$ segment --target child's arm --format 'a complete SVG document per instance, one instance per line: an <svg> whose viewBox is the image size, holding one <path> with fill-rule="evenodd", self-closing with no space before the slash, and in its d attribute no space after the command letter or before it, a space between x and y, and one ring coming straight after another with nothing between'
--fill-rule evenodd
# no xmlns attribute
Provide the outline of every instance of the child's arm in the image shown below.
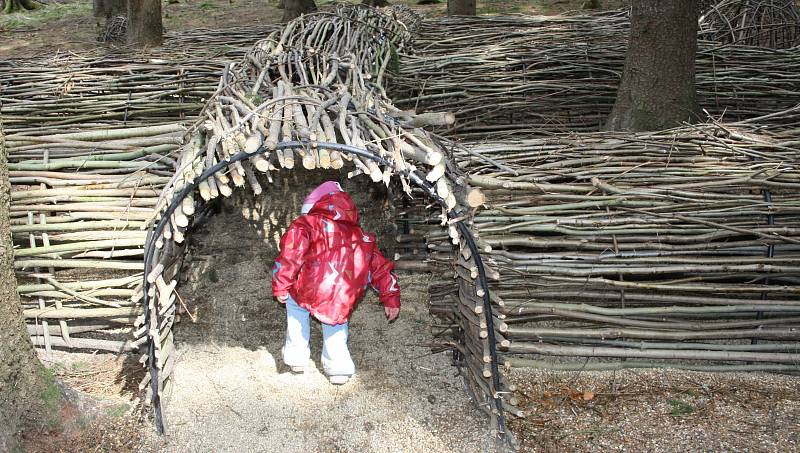
<svg viewBox="0 0 800 453"><path fill-rule="evenodd" d="M305 224L297 221L292 223L287 231L282 237L280 245L280 253L273 268L272 287L273 296L277 298L280 302L285 302L303 264L310 244L310 235Z"/></svg>
<svg viewBox="0 0 800 453"><path fill-rule="evenodd" d="M387 318L390 322L398 316L400 307L400 291L397 278L393 273L393 263L387 259L376 249L373 253L370 262L371 283L373 287L379 294L379 299L384 306Z"/></svg>

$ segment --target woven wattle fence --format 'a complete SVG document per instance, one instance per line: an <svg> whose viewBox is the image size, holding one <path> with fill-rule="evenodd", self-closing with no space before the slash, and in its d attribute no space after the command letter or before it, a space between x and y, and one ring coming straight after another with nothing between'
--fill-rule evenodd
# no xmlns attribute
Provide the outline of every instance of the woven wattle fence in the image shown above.
<svg viewBox="0 0 800 453"><path fill-rule="evenodd" d="M603 13L583 16L442 18L422 21L412 52L404 55L392 90L398 106L409 109L454 112L458 120L454 125L438 128L440 132L468 140L497 140L512 136L532 136L556 132L599 131L613 106L624 64L629 22L626 13ZM699 105L713 117L725 121L736 121L791 109L795 113L771 119L767 124L772 128L796 128L800 126L800 53L795 49L772 49L718 44L702 40L710 34L707 28L701 37L696 66L696 75Z"/></svg>
<svg viewBox="0 0 800 453"><path fill-rule="evenodd" d="M143 247L146 239L145 223L153 216L158 197L177 167L174 157L184 141L186 128L182 123L192 124L219 84L219 76L231 56L242 56L251 45L254 35L275 30L275 25L214 31L200 30L167 37L168 46L133 58L123 49L116 53L95 51L84 54L57 55L43 60L6 60L0 63L0 118L7 152L12 190L11 220L15 249L17 275L26 320L34 343L48 350L55 348L100 350L117 352L137 350L145 341L131 339L132 326L143 322L140 300Z"/></svg>
<svg viewBox="0 0 800 453"><path fill-rule="evenodd" d="M708 370L749 370L800 371L800 146L794 134L756 134L750 126L712 124L646 134L595 133L476 145L471 150L502 161L514 174L460 155L471 185L485 190L488 208L475 214L473 227L491 249L489 255L499 269L499 278L492 282L492 295L497 304L502 349L514 354L511 365L583 370L592 357L591 369L666 367ZM441 235L433 232L427 237L432 251L440 248Z"/></svg>
<svg viewBox="0 0 800 453"><path fill-rule="evenodd" d="M800 46L800 5L794 0L722 0L707 7L700 18L700 26L707 31L708 37L715 41L729 44L788 49L793 47Z"/></svg>

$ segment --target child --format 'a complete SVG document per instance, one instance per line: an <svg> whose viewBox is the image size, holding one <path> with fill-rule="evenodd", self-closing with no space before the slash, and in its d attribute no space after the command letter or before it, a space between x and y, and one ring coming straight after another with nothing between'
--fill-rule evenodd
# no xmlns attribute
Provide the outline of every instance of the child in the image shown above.
<svg viewBox="0 0 800 453"><path fill-rule="evenodd" d="M305 199L300 217L294 220L281 240L279 256L273 267L272 294L287 307L287 328L286 341L282 351L284 362L296 373L302 373L310 357L309 338L310 334L309 313L322 323L323 337L322 366L332 384L345 384L356 371L347 346L349 316L369 284L378 292L389 322L398 316L400 308L400 293L396 277L392 274L393 264L377 250L374 234L366 233L359 227L359 214L354 202L337 182L329 181L320 185Z"/></svg>

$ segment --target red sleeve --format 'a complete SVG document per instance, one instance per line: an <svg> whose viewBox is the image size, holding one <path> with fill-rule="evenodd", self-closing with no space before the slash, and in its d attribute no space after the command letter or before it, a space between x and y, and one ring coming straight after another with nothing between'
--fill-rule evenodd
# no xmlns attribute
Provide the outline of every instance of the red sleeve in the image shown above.
<svg viewBox="0 0 800 453"><path fill-rule="evenodd" d="M370 262L370 271L372 287L379 293L379 298L384 307L395 308L400 308L400 291L397 277L393 273L393 263L387 259L376 249L373 253Z"/></svg>
<svg viewBox="0 0 800 453"><path fill-rule="evenodd" d="M287 231L283 236L280 245L280 253L275 262L272 272L272 292L275 297L281 297L287 295L294 284L305 259L310 243L310 235L307 225L298 219L293 222Z"/></svg>

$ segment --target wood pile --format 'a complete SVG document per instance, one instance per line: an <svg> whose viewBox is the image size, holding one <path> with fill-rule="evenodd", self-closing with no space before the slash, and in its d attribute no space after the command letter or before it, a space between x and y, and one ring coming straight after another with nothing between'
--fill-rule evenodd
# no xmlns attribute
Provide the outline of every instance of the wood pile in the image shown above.
<svg viewBox="0 0 800 453"><path fill-rule="evenodd" d="M585 16L446 18L422 21L412 53L403 55L398 75L393 83L393 96L399 108L455 112L457 122L438 131L467 140L489 139L495 140L511 136L532 136L555 132L598 131L610 112L623 69L629 20L626 15L605 13ZM726 121L736 121L786 110L800 105L800 51L725 45L701 41L696 66L699 104L712 117ZM800 110L767 123L773 128L796 128L800 123Z"/></svg>
<svg viewBox="0 0 800 453"><path fill-rule="evenodd" d="M746 125L706 124L647 134L591 133L471 145L471 154L457 153L459 164L469 175L468 182L486 193L487 208L476 213L472 226L484 244L485 258L496 264L499 271L490 285L500 347L509 354L504 361L509 366L580 369L592 358L602 358L589 368L668 367L707 370L799 371L800 347L800 163L800 148L795 134L759 134ZM432 258L448 268L447 236L435 231L427 235ZM446 296L454 297L459 285L446 277L433 286L432 299L442 311L447 309ZM505 169L474 159L474 152L502 161Z"/></svg>

